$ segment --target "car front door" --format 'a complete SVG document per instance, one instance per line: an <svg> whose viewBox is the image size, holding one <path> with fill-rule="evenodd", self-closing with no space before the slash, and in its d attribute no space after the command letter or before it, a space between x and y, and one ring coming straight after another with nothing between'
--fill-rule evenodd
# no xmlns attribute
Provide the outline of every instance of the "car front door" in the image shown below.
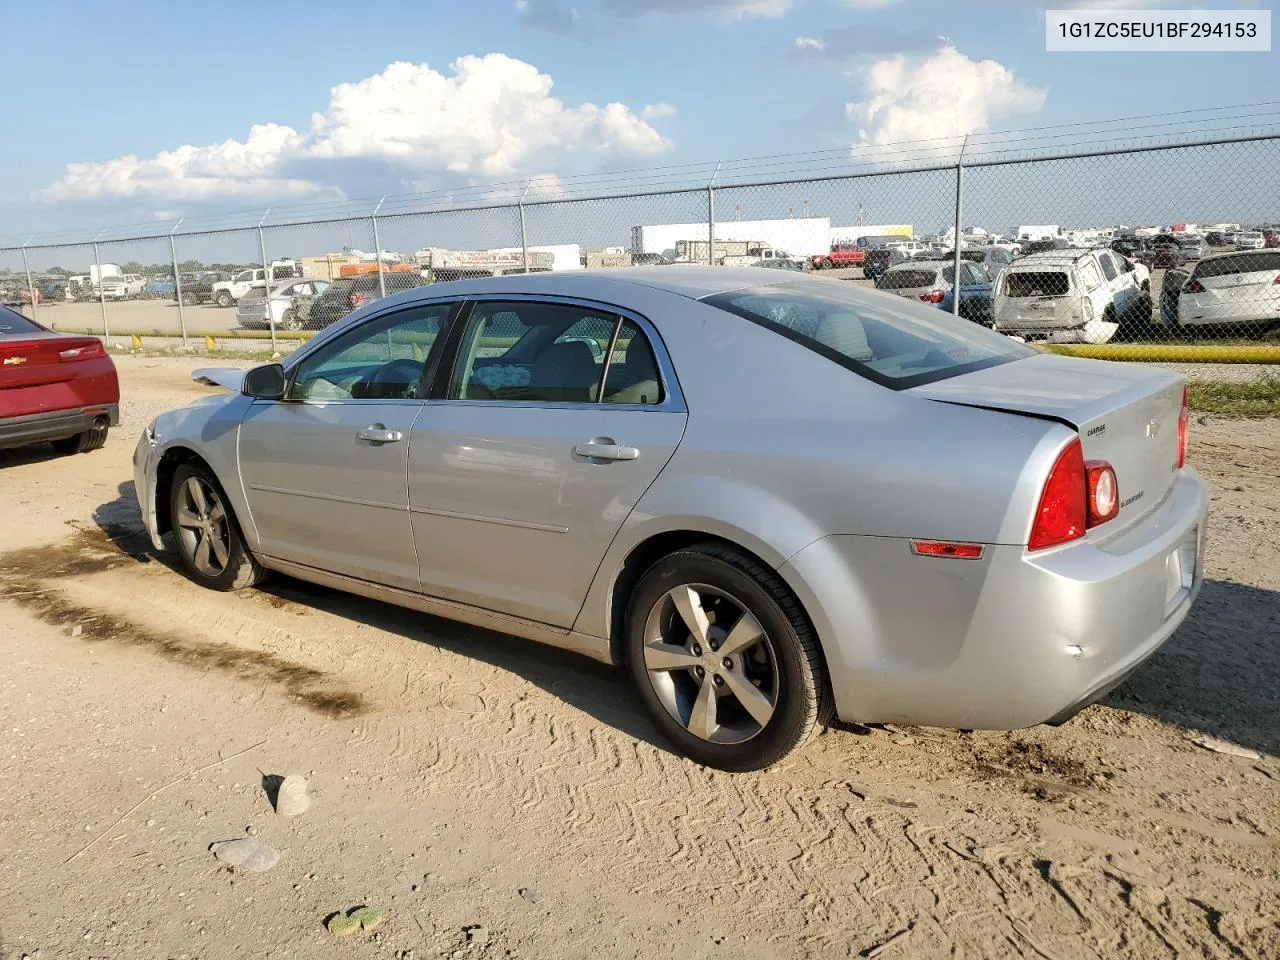
<svg viewBox="0 0 1280 960"><path fill-rule="evenodd" d="M671 457L682 437L687 414L661 343L648 323L604 306L548 300L514 299L477 302L450 340L454 359L413 427L409 452L409 503L421 567L422 589L429 594L561 627L570 627L579 611L599 563L622 522Z"/></svg>
<svg viewBox="0 0 1280 960"><path fill-rule="evenodd" d="M429 303L374 317L309 354L292 369L284 400L255 400L240 425L239 456L245 493L263 554L360 579L416 590L420 584L408 509L406 470L410 431L422 407L423 370L442 339L450 305Z"/></svg>

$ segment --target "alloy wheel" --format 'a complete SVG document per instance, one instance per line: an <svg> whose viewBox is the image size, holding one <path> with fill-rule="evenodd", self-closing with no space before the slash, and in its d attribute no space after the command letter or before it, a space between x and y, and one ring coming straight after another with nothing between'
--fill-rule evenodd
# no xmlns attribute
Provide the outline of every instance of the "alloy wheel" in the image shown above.
<svg viewBox="0 0 1280 960"><path fill-rule="evenodd" d="M202 478L191 476L182 485L175 522L184 551L199 573L207 577L217 577L226 569L230 558L230 536L226 509L217 491Z"/></svg>
<svg viewBox="0 0 1280 960"><path fill-rule="evenodd" d="M777 657L773 643L760 623L741 600L721 589L702 584L683 584L668 591L652 608L645 624L643 656L648 679L663 708L684 728L701 739L718 744L739 744L756 736L767 726L777 707L780 686Z"/></svg>

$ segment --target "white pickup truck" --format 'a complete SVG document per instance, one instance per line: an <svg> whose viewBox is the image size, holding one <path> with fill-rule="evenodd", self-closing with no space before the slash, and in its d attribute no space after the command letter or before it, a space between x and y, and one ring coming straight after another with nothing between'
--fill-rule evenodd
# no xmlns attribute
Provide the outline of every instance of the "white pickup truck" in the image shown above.
<svg viewBox="0 0 1280 960"><path fill-rule="evenodd" d="M272 263L270 269L257 268L247 269L234 274L230 280L215 282L211 287L212 301L221 307L229 307L235 304L255 286L263 286L265 281L271 282L290 278L300 275L295 266L290 262L280 262Z"/></svg>

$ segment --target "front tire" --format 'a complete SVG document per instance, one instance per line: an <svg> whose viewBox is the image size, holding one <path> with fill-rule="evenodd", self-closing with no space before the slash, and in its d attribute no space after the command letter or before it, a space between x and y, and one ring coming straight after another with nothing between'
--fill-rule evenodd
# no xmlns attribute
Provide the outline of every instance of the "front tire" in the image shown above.
<svg viewBox="0 0 1280 960"><path fill-rule="evenodd" d="M810 738L833 713L826 670L816 635L798 601L770 568L732 548L708 543L672 553L655 563L639 582L629 602L625 628L626 660L640 697L653 721L678 750L703 765L736 772L767 768Z"/></svg>
<svg viewBox="0 0 1280 960"><path fill-rule="evenodd" d="M296 331L301 329L303 325L297 313L292 307L285 310L281 318L280 327L289 331Z"/></svg>
<svg viewBox="0 0 1280 960"><path fill-rule="evenodd" d="M170 516L177 548L185 574L199 585L215 590L228 591L250 587L262 580L266 573L247 548L224 491L214 475L201 464L183 463L175 470L169 492Z"/></svg>

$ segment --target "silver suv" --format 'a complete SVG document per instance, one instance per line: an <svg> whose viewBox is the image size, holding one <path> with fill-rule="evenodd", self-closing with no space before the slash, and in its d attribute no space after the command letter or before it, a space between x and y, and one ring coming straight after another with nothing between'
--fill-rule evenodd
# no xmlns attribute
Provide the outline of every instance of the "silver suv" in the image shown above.
<svg viewBox="0 0 1280 960"><path fill-rule="evenodd" d="M1045 339L1057 342L1101 344L1110 341L1123 325L1142 329L1151 323L1151 302L1149 292L1143 290L1132 264L1108 250L1065 249L1031 254L1002 269L993 292L994 329L1026 339Z"/></svg>

